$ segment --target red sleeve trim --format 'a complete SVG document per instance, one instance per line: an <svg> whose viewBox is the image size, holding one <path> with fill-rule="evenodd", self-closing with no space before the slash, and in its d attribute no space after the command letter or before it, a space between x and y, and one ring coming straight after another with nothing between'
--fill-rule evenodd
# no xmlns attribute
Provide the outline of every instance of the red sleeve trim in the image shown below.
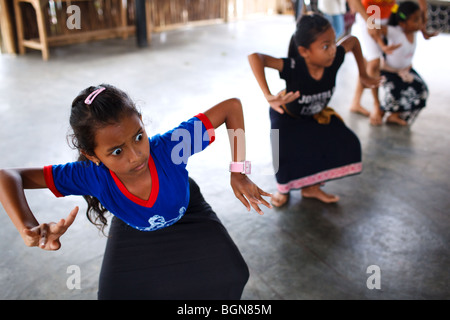
<svg viewBox="0 0 450 320"><path fill-rule="evenodd" d="M199 114L195 116L197 118L202 121L202 122L206 129L210 138L210 140L209 144L211 144L215 139L215 130L213 126L208 117L203 114L204 113L199 113Z"/></svg>
<svg viewBox="0 0 450 320"><path fill-rule="evenodd" d="M47 166L45 166L43 170L44 172L44 176L47 187L48 187L56 197L64 197L57 189L54 183L53 175L53 171L52 170L53 166L51 165Z"/></svg>

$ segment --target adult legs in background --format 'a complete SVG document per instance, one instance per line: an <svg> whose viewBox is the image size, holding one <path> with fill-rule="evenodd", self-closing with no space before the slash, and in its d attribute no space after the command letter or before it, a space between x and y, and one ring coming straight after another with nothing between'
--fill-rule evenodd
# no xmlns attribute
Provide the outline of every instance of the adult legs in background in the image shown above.
<svg viewBox="0 0 450 320"><path fill-rule="evenodd" d="M353 112L361 114L368 117L370 116L370 123L373 125L381 125L383 113L380 108L380 104L378 92L378 88L370 89L371 91L374 102L373 110L371 111L368 110L361 105L361 100L364 88L358 78L354 95L350 109ZM378 77L380 74L380 59L379 58L366 62L366 68L368 75L374 77Z"/></svg>

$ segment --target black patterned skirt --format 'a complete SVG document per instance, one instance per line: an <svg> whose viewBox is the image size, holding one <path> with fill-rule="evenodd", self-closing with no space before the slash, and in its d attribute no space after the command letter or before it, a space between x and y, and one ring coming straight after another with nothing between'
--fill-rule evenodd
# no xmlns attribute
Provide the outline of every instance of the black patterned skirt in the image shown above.
<svg viewBox="0 0 450 320"><path fill-rule="evenodd" d="M332 115L328 124L322 124L312 117L304 117L300 118L291 116L286 113L280 114L270 108L271 129L273 161L278 191L285 194L292 190L310 186L356 174L362 172L361 147L358 137L337 116Z"/></svg>
<svg viewBox="0 0 450 320"><path fill-rule="evenodd" d="M426 101L428 97L428 88L426 84L417 72L411 68L412 82L405 82L398 74L385 71L381 71L381 75L387 79L380 89L380 107L384 112L399 113L400 118L410 123L412 123L419 113L426 105Z"/></svg>

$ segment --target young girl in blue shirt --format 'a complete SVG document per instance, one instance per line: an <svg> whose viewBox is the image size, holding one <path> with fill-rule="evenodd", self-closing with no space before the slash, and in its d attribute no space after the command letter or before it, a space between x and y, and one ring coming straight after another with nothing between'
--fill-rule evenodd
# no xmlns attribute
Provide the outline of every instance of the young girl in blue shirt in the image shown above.
<svg viewBox="0 0 450 320"><path fill-rule="evenodd" d="M212 209L204 199L197 184L190 178L186 169L187 160L192 154L204 150L214 139L214 129L224 123L229 131L244 130L242 106L238 99L226 100L188 120L166 133L148 137L139 112L126 93L110 85L103 84L97 87L88 87L73 100L70 118L70 124L73 131L71 142L81 153L78 161L60 165L52 165L41 168L7 169L0 170L0 200L5 210L18 230L27 246L38 246L45 250L58 250L61 246L60 239L74 221L79 207L74 208L67 217L58 222L39 223L27 203L24 189L48 188L57 196L82 195L88 203L87 214L89 220L103 230L107 222L106 212L111 212L113 216L99 280L98 299L239 299L249 275L247 266L236 246ZM245 156L245 137L240 137L232 147L231 186L236 196L250 211L251 207L262 215L259 205L271 206L262 196L270 195L258 187L242 172L249 173Z"/></svg>

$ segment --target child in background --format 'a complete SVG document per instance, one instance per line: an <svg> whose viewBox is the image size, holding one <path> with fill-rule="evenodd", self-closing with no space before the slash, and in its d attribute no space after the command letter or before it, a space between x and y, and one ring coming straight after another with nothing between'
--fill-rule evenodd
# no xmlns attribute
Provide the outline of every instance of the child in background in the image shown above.
<svg viewBox="0 0 450 320"><path fill-rule="evenodd" d="M346 5L346 0L318 0L318 8L330 22L334 29L336 36L336 40L338 40L344 35L345 29L345 25L344 16L347 10Z"/></svg>
<svg viewBox="0 0 450 320"><path fill-rule="evenodd" d="M361 43L363 55L366 60L366 68L369 75L376 77L380 77L380 67L383 51L377 43L376 39L380 36L380 26L387 25L392 8L396 5L396 0L348 0L348 4L352 11L356 12L355 21L352 32L359 40ZM350 109L353 112L361 114L370 118L370 123L377 126L382 124L382 119L379 113L380 104L378 88L371 89L374 102L374 107L371 112L361 105L361 100L364 89L358 81ZM422 12L423 19L427 18L427 0L417 0ZM425 28L421 30L425 38L429 36Z"/></svg>
<svg viewBox="0 0 450 320"><path fill-rule="evenodd" d="M223 124L230 130L245 129L241 102L236 99L226 100L188 120L169 132L148 138L138 110L126 93L110 85L86 88L73 100L70 121L73 132L72 141L80 154L79 161L60 165L52 165L41 168L7 169L0 170L0 201L28 247L37 246L45 250L57 250L61 247L60 238L72 224L78 211L78 207L72 210L67 218L55 223L39 223L27 203L24 189L49 188L56 196L79 195L84 196L88 203L87 213L89 220L103 229L107 221L105 214L108 210L113 216L99 280L98 299L239 299L249 276L247 266L238 249L186 170L187 160L191 154L204 150L214 139L214 129ZM233 168L245 165L245 139L240 139L232 149L231 185L235 194L248 210L252 207L261 214L260 204L271 206L261 197L270 195L260 189L242 172L249 173L248 168Z"/></svg>
<svg viewBox="0 0 450 320"><path fill-rule="evenodd" d="M328 20L319 14L302 15L293 38L296 45L290 45L289 58L282 59L259 53L255 53L249 56L249 62L256 79L270 106L271 129L279 129L279 141L272 141L272 147L279 143L279 160L279 167L276 173L277 191L272 198L272 205L279 207L287 203L290 190L300 189L303 197L315 198L326 203L333 203L339 200L338 196L326 193L320 188L325 181L360 173L362 169L360 143L358 138L344 123L338 114L327 106L335 89L336 74L344 59L346 52L352 51L356 59L361 79L365 86L378 87L379 79L370 78L366 73L359 43L356 37L346 37L336 46L334 30ZM265 71L266 67L278 70L281 78L286 79L286 94L272 95L266 80Z"/></svg>
<svg viewBox="0 0 450 320"><path fill-rule="evenodd" d="M422 13L418 5L411 1L407 1L395 6L389 20L388 25L382 28L382 34L386 37L387 45L379 37L378 44L386 53L381 65L381 74L386 80L382 86L380 92L380 109L376 110L381 118L384 113L389 113L385 122L393 123L405 126L412 123L422 109L426 106L426 102L428 95L428 89L426 84L417 72L413 69L412 64L413 57L416 49L416 35L423 27ZM385 48L396 46L396 49L391 51Z"/></svg>

